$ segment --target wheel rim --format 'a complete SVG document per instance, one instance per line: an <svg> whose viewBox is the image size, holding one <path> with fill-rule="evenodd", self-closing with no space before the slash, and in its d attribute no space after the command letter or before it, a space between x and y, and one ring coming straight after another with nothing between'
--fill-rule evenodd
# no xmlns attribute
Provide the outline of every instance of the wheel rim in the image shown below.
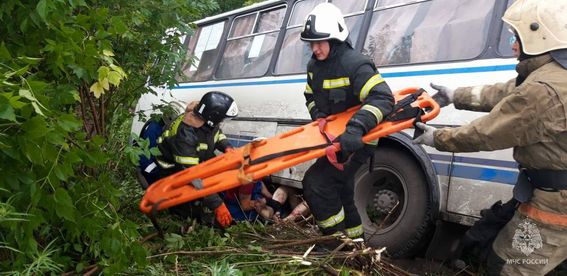
<svg viewBox="0 0 567 276"><path fill-rule="evenodd" d="M367 233L373 234L382 234L390 231L395 228L400 222L407 207L407 185L404 179L395 169L386 166L374 167L372 172L368 172L368 167L364 166L356 179L355 198L356 205L361 217L363 225Z"/></svg>

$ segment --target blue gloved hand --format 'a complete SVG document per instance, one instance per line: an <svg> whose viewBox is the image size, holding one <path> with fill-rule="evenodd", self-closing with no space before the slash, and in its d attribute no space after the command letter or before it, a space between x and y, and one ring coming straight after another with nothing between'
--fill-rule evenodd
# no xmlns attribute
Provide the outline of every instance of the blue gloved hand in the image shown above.
<svg viewBox="0 0 567 276"><path fill-rule="evenodd" d="M362 140L363 131L360 127L349 125L346 129L344 133L339 137L339 142L341 147L341 151L345 153L352 153L364 147L364 144Z"/></svg>

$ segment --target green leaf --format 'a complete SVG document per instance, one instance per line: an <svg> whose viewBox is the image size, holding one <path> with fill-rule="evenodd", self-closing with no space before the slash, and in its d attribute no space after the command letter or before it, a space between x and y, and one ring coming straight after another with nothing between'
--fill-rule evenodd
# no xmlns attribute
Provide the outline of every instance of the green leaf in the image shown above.
<svg viewBox="0 0 567 276"><path fill-rule="evenodd" d="M38 102L33 102L31 103L36 113L38 113L40 115L45 116L41 110L40 106L39 106Z"/></svg>
<svg viewBox="0 0 567 276"><path fill-rule="evenodd" d="M20 89L19 91L19 95L31 101L33 107L36 113L41 114L39 115L45 116L42 111L41 108L46 109L36 98L31 92L30 90L24 89Z"/></svg>
<svg viewBox="0 0 567 276"><path fill-rule="evenodd" d="M66 190L62 188L57 188L54 195L56 214L60 217L75 222L75 207L72 202L71 198Z"/></svg>
<svg viewBox="0 0 567 276"><path fill-rule="evenodd" d="M30 91L31 90L24 89L20 89L19 91L19 95L31 101L37 101L37 99L32 94Z"/></svg>
<svg viewBox="0 0 567 276"><path fill-rule="evenodd" d="M58 178L63 181L65 181L67 180L67 176L63 171L61 167L57 166L55 166L53 170L53 171L57 177Z"/></svg>
<svg viewBox="0 0 567 276"><path fill-rule="evenodd" d="M27 134L28 138L37 138L45 136L49 131L49 129L45 120L41 117L36 116L32 118L26 122L22 125L22 129L24 129Z"/></svg>
<svg viewBox="0 0 567 276"><path fill-rule="evenodd" d="M42 195L42 191L39 189L37 189L37 184L38 183L34 182L30 185L30 189L31 201L33 205L37 205Z"/></svg>
<svg viewBox="0 0 567 276"><path fill-rule="evenodd" d="M127 77L126 73L124 72L122 68L116 65L112 64L110 64L110 68L115 71L116 71L123 77Z"/></svg>
<svg viewBox="0 0 567 276"><path fill-rule="evenodd" d="M41 150L38 144L31 141L27 142L25 142L23 146L23 150L26 157L31 163L36 164L43 164L43 157L41 153Z"/></svg>
<svg viewBox="0 0 567 276"><path fill-rule="evenodd" d="M158 147L152 147L151 149L150 147L149 153L150 151L151 155L156 156L160 156L161 154L161 152L160 152Z"/></svg>
<svg viewBox="0 0 567 276"><path fill-rule="evenodd" d="M4 61L13 59L12 58L12 56L11 56L9 51L6 47L5 43L3 41L0 45L0 60L4 60Z"/></svg>
<svg viewBox="0 0 567 276"><path fill-rule="evenodd" d="M70 114L65 114L61 116L60 116L58 122L57 120L58 125L62 127L64 130L69 132L78 130L82 125L82 123L74 116Z"/></svg>
<svg viewBox="0 0 567 276"><path fill-rule="evenodd" d="M87 71L82 67L75 64L71 64L67 66L70 67L73 71L73 72L78 78L82 79L86 77L87 75Z"/></svg>
<svg viewBox="0 0 567 276"><path fill-rule="evenodd" d="M92 137L91 141L95 144L94 145L98 147L101 146L106 143L106 142L105 138L99 135L95 135L97 136Z"/></svg>
<svg viewBox="0 0 567 276"><path fill-rule="evenodd" d="M42 59L43 58L36 58L24 56L20 57L18 57L18 60L22 61L30 65L35 65L39 63Z"/></svg>
<svg viewBox="0 0 567 276"><path fill-rule="evenodd" d="M5 77L9 78L13 76L21 76L27 72L29 68L29 65L27 65L15 71L5 74Z"/></svg>
<svg viewBox="0 0 567 276"><path fill-rule="evenodd" d="M81 245L82 244L76 243L73 244L73 249L77 252L82 253L83 251L83 249Z"/></svg>
<svg viewBox="0 0 567 276"><path fill-rule="evenodd" d="M43 81L31 80L29 80L28 83L31 90L32 91L36 94L46 89L49 85L49 84Z"/></svg>
<svg viewBox="0 0 567 276"><path fill-rule="evenodd" d="M110 22L110 23L115 34L121 35L128 31L128 29L120 17L113 16Z"/></svg>
<svg viewBox="0 0 567 276"><path fill-rule="evenodd" d="M48 10L48 5L47 0L40 0L36 7L38 14L45 22L47 16Z"/></svg>
<svg viewBox="0 0 567 276"><path fill-rule="evenodd" d="M100 66L98 70L98 79L99 81L105 78L107 78L109 71L110 73L110 68L106 66Z"/></svg>
<svg viewBox="0 0 567 276"><path fill-rule="evenodd" d="M4 119L15 122L16 120L14 109L12 107L8 99L4 97L0 96L0 119Z"/></svg>
<svg viewBox="0 0 567 276"><path fill-rule="evenodd" d="M93 92L96 98L100 98L101 95L104 94L104 88L102 86L99 82L95 82L90 88L90 92Z"/></svg>
<svg viewBox="0 0 567 276"><path fill-rule="evenodd" d="M108 81L115 86L119 86L120 82L122 78L122 76L119 72L115 71L110 71L108 75Z"/></svg>
<svg viewBox="0 0 567 276"><path fill-rule="evenodd" d="M14 96L9 99L10 105L15 109L20 109L27 105L28 104L20 101L18 101L22 98L19 96Z"/></svg>
<svg viewBox="0 0 567 276"><path fill-rule="evenodd" d="M103 51L103 55L110 57L114 56L114 52L113 54L112 50L108 50L106 49L104 50Z"/></svg>
<svg viewBox="0 0 567 276"><path fill-rule="evenodd" d="M104 89L107 90L109 90L109 82L108 78L103 78L105 79L99 80L99 81Z"/></svg>

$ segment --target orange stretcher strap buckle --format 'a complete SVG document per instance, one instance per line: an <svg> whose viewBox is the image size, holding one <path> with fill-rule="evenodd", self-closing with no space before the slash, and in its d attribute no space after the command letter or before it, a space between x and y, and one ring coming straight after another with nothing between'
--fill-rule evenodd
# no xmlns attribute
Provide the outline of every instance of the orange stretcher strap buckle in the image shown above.
<svg viewBox="0 0 567 276"><path fill-rule="evenodd" d="M567 215L563 215L544 211L537 208L528 203L522 203L518 209L520 213L532 219L546 224L553 225L563 226L567 227Z"/></svg>

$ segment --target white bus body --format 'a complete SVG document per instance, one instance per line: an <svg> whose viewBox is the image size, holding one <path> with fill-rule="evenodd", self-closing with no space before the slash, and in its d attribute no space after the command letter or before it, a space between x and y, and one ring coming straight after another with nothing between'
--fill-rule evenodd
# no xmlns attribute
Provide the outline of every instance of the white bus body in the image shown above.
<svg viewBox="0 0 567 276"><path fill-rule="evenodd" d="M152 104L174 101L185 103L199 99L204 93L214 90L222 91L234 97L239 107L239 117L224 124L223 130L235 146L241 146L256 137L270 137L310 121L303 94L306 80L305 65L310 56L309 48L298 39L302 19L320 0L289 1L268 1L196 22L198 27L197 32L187 40L190 55L196 58L195 64L187 64L182 68L191 81L183 81L173 89L156 88L158 95L144 95L138 103L137 110L152 113ZM355 48L373 57L380 72L393 91L407 87L422 87L429 91L434 92L429 86L431 82L455 88L459 87L503 82L515 77L515 59L511 57L510 36L500 19L509 2L497 0L440 0L418 1L398 0L338 1L331 1L343 10ZM512 159L511 150L473 153L461 153L439 152L431 148L424 149L411 143L412 129L404 133L380 140L373 171L363 167L357 179L357 205L363 219L367 236L372 235L371 242L390 245L394 255L405 256L416 252L437 219L471 225L479 215L480 210L488 207L496 201L509 199L517 174L517 165ZM453 109L452 105L442 109L441 114L429 125L440 126L458 126L469 122L484 114ZM272 178L277 183L299 187L308 163L275 174ZM384 157L381 150L401 156L399 161ZM132 131L137 134L143 122L135 121Z"/></svg>

